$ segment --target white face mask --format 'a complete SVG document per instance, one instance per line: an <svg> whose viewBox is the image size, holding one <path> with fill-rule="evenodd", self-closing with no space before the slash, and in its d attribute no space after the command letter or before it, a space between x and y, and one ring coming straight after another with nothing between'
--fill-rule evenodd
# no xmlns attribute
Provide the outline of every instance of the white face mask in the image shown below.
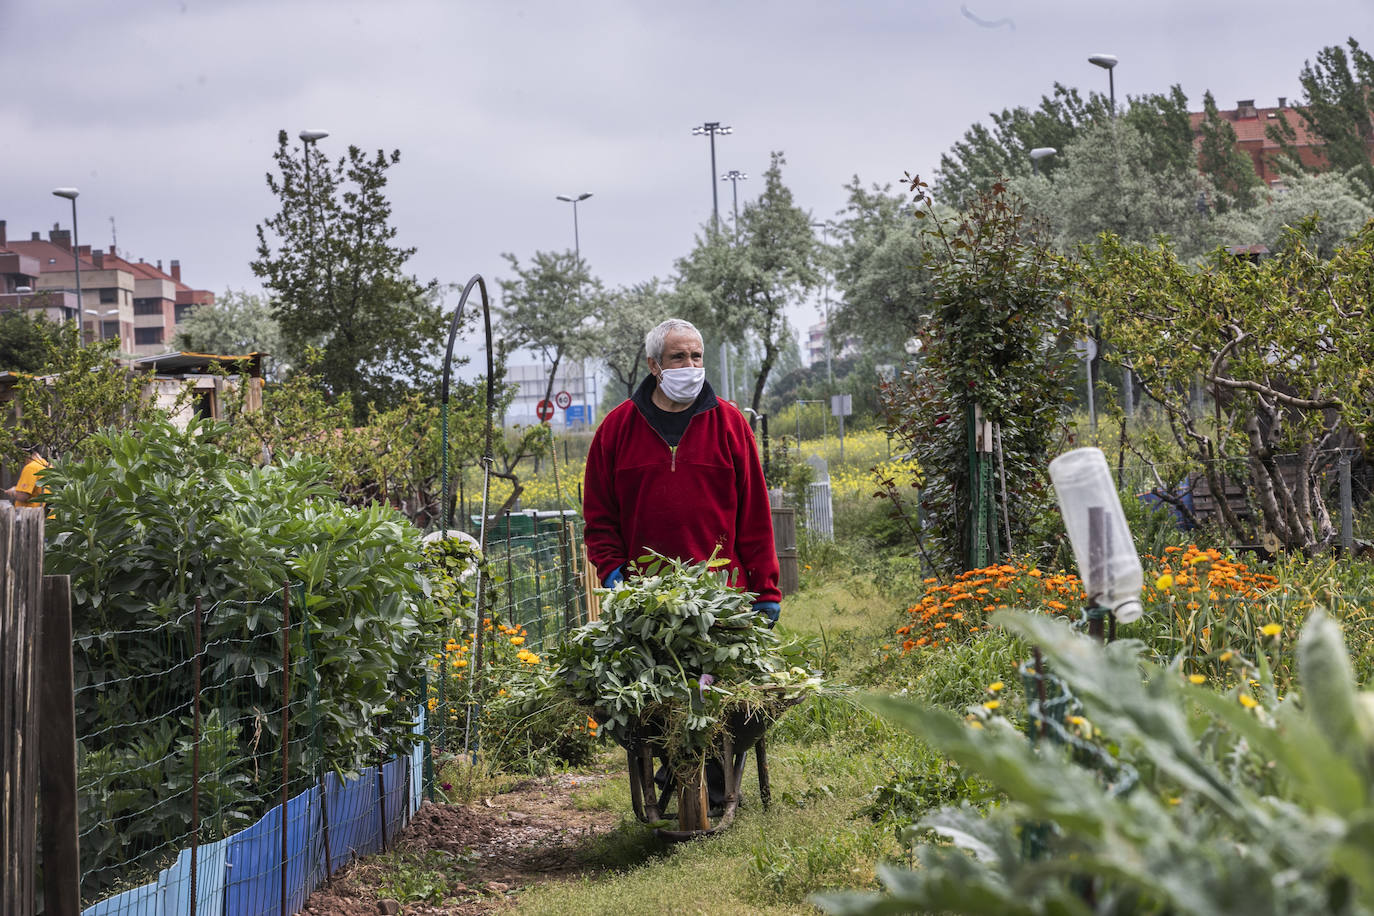
<svg viewBox="0 0 1374 916"><path fill-rule="evenodd" d="M705 379L704 367L682 367L662 370L658 380L658 385L663 394L675 403L689 404L695 401L703 386Z"/></svg>

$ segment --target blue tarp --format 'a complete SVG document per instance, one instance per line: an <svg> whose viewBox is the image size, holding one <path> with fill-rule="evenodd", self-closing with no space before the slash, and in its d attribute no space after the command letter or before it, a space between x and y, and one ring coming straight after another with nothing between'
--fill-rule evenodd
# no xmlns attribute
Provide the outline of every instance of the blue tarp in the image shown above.
<svg viewBox="0 0 1374 916"><path fill-rule="evenodd" d="M281 876L280 861L282 849L281 809L278 805L254 824L229 839L224 916L257 916L281 911ZM293 913L302 908L310 888L308 881L314 870L314 840L320 833L318 787L311 788L287 802L287 911Z"/></svg>
<svg viewBox="0 0 1374 916"><path fill-rule="evenodd" d="M324 860L322 801L328 802L331 866L336 869L356 857L380 851L381 817L377 767L368 767L355 780L342 781L330 772L324 780L325 793L317 785L287 802L287 905L290 912L301 910L309 893L323 882ZM201 916L273 916L280 912L281 886L280 806L270 809L258 822L230 837L197 848L196 912ZM190 849L183 849L171 866L161 872L157 881L110 897L85 909L82 916L190 916ZM387 762L382 772L385 787L388 839L393 839L409 820L420 799L422 748Z"/></svg>

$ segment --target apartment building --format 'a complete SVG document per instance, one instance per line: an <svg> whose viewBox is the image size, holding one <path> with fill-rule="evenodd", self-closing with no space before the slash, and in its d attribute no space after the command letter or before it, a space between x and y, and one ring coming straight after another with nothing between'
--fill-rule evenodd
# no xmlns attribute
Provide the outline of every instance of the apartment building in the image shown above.
<svg viewBox="0 0 1374 916"><path fill-rule="evenodd" d="M46 236L33 231L28 239L8 239L5 221L0 220L0 308L43 309L52 320L70 320L80 317L86 340L118 340L121 353L138 357L169 352L177 325L195 305L214 303L214 293L194 289L182 282L179 261L171 260L170 273L164 272L161 263L131 262L119 256L113 247L106 251L84 246L74 253L71 232L55 224ZM80 303L76 295L78 264L80 272Z"/></svg>
<svg viewBox="0 0 1374 916"><path fill-rule="evenodd" d="M1281 119L1293 128L1295 135L1292 145L1303 166L1324 167L1323 140L1309 132L1302 117L1289 106L1287 97L1278 97L1276 107L1257 107L1255 99L1238 100L1235 109L1218 111L1219 116L1230 123L1236 135L1236 146L1250 156L1256 173L1267 187L1282 190L1282 175L1276 165L1284 149L1269 136L1269 126L1280 126ZM1200 138L1200 126L1205 116L1205 112L1191 112L1189 116L1194 135ZM1369 152L1374 159L1374 144Z"/></svg>

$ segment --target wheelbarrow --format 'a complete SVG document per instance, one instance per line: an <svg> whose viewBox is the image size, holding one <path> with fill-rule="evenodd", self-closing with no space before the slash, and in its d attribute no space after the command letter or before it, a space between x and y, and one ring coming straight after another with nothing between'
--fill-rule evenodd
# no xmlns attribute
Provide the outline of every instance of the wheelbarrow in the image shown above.
<svg viewBox="0 0 1374 916"><path fill-rule="evenodd" d="M724 804L713 825L703 767L683 786L673 773L672 762L658 723L652 720L636 723L625 746L634 814L642 823L655 824L665 821L669 803L676 792L678 830L655 827L655 835L671 841L681 841L713 835L730 827L739 808L744 770L748 752L754 751L761 805L766 809L772 799L764 733L786 708L798 702L800 698L788 698L765 709L737 710L729 714L719 744L707 757L714 756L720 764L724 779ZM656 759L662 762L665 781L660 784L655 777Z"/></svg>

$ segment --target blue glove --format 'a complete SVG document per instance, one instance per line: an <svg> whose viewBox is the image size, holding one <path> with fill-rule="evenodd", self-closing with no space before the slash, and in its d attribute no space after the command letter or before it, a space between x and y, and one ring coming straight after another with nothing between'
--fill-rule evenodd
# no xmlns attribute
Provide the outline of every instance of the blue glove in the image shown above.
<svg viewBox="0 0 1374 916"><path fill-rule="evenodd" d="M773 601L758 601L753 604L753 610L768 617L768 627L771 629L778 621L780 614L780 603Z"/></svg>
<svg viewBox="0 0 1374 916"><path fill-rule="evenodd" d="M612 589L615 585L624 581L623 568L619 566L603 579L603 587Z"/></svg>

